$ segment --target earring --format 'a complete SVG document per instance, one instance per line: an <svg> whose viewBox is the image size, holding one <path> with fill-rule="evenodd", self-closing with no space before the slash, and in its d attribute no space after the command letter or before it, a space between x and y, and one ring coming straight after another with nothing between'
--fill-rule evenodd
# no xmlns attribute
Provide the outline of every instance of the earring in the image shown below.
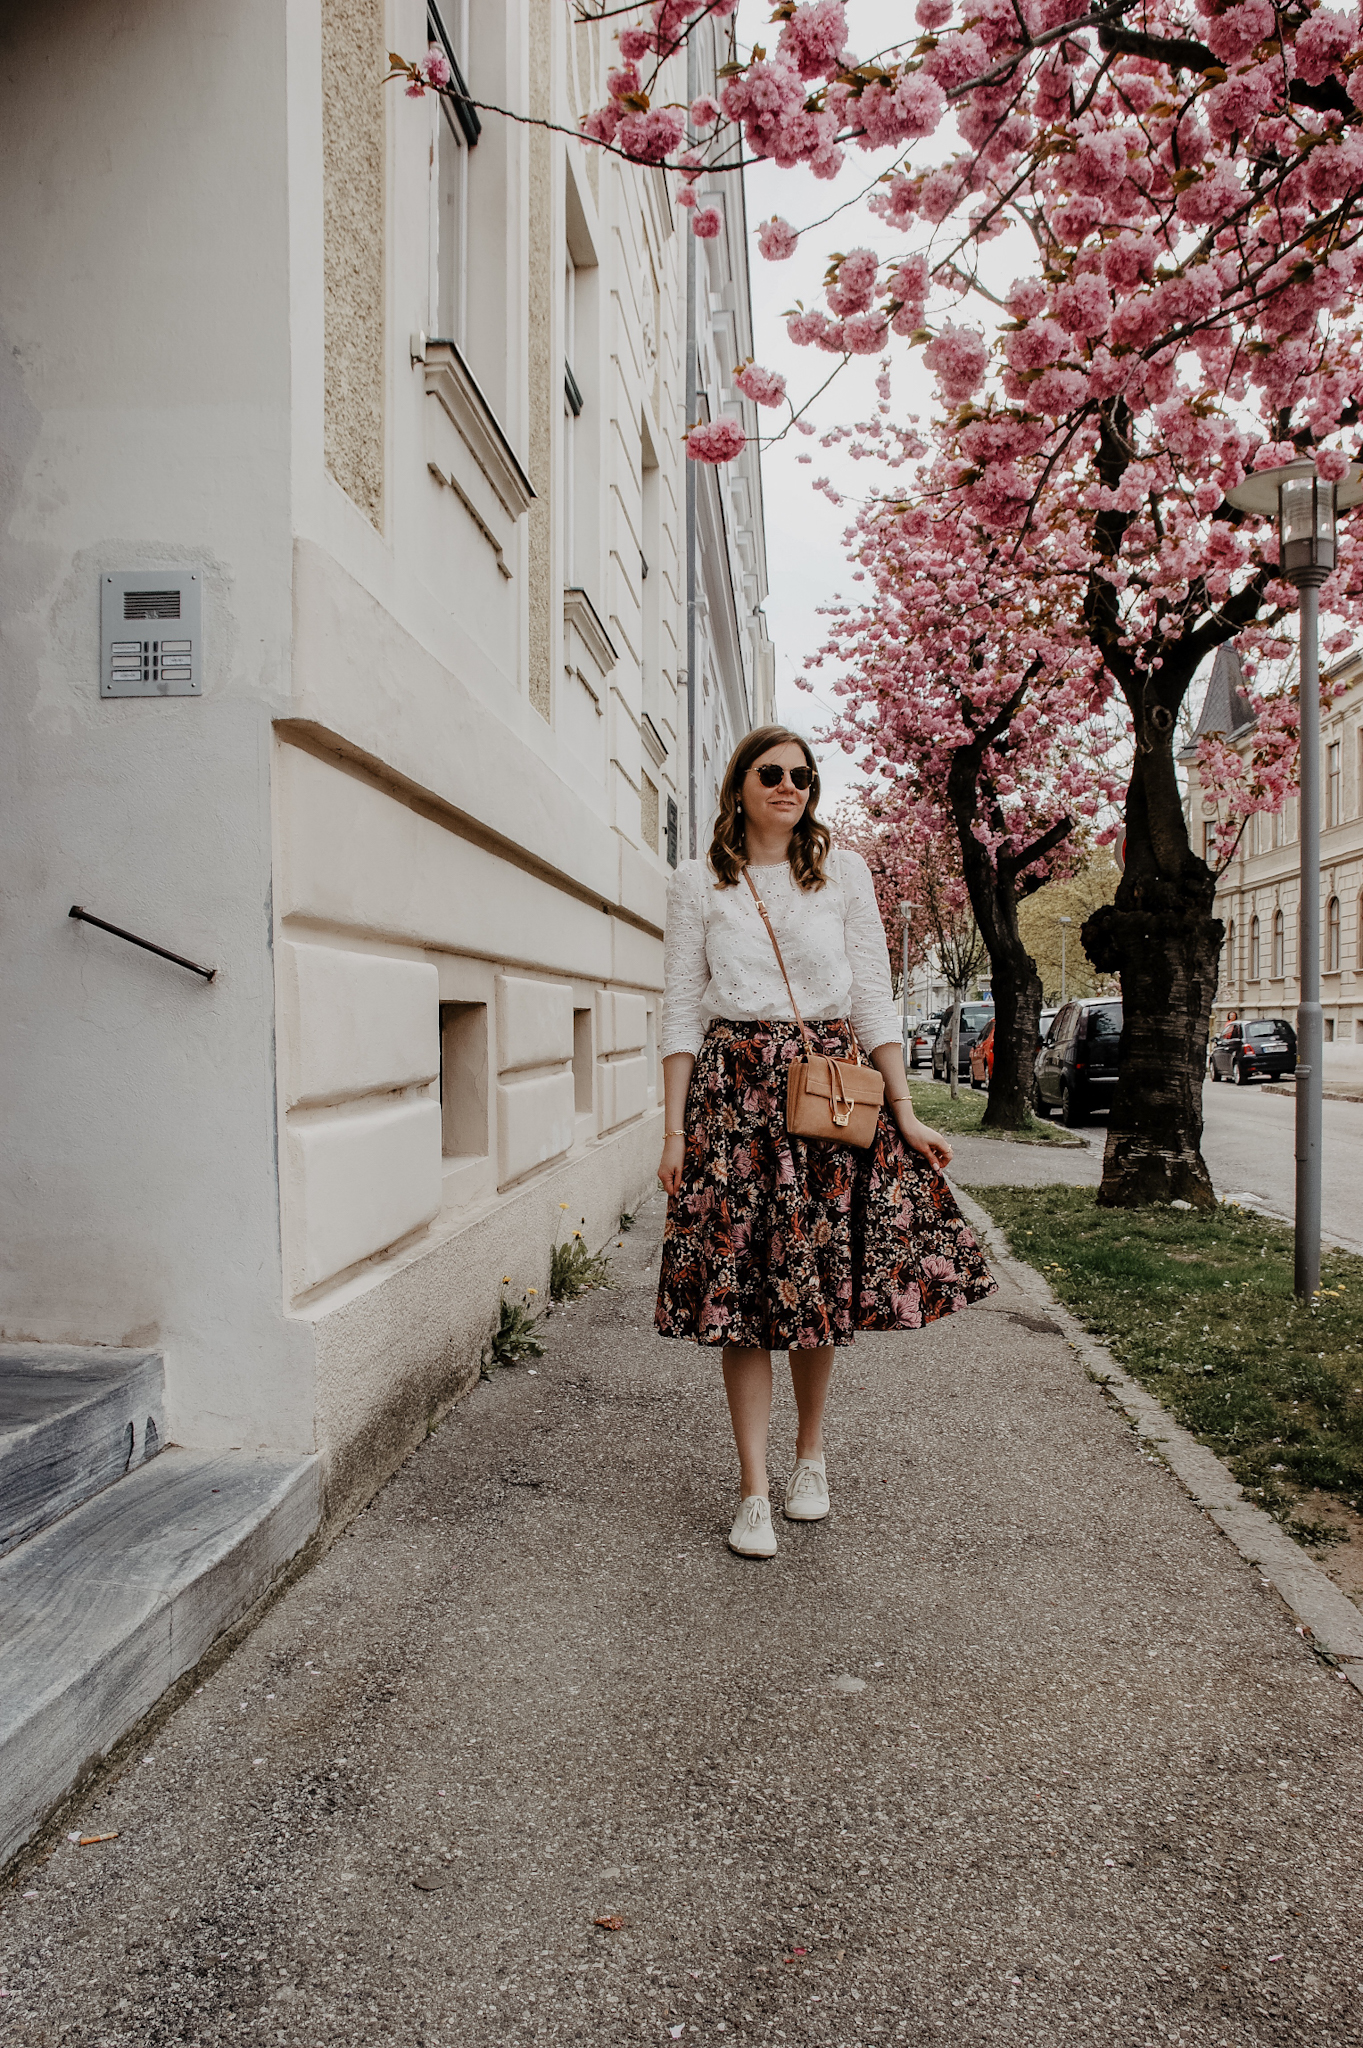
<svg viewBox="0 0 1363 2048"><path fill-rule="evenodd" d="M736 800L735 807L736 813L741 814L743 808L741 800Z"/></svg>

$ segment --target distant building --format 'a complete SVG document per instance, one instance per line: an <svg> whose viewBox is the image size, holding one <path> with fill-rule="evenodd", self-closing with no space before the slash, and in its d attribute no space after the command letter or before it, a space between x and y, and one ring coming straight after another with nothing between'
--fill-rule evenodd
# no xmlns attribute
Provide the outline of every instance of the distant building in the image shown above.
<svg viewBox="0 0 1363 2048"><path fill-rule="evenodd" d="M1357 1056L1343 1054L1344 1045L1363 1047L1363 737L1363 651L1354 652L1327 673L1326 681L1345 687L1322 718L1321 913L1322 977L1326 1070L1358 1066ZM1217 886L1216 911L1227 927L1213 1017L1217 1028L1232 1009L1245 1019L1282 1015L1292 1022L1299 999L1299 795L1292 794L1279 815L1261 814L1250 819L1235 855ZM1194 737L1223 732L1234 745L1248 746L1253 732L1253 711L1244 693L1233 649L1220 649ZM1202 793L1193 746L1181 756L1187 775L1187 814L1191 841L1198 852L1214 861L1215 802Z"/></svg>

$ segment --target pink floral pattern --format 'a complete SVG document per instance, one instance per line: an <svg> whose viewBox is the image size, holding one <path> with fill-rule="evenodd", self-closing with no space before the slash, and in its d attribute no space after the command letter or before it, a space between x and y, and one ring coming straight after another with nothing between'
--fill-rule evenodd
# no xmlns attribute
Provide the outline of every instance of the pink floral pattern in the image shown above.
<svg viewBox="0 0 1363 2048"><path fill-rule="evenodd" d="M708 1343L779 1349L851 1345L857 1330L916 1329L990 1295L996 1286L941 1174L905 1146L892 1119L882 1111L874 1144L864 1150L790 1137L785 1128L786 1067L803 1049L794 1023L720 1021L710 1024L694 1070L685 1115L687 1150L681 1190L669 1203L655 1321L662 1334ZM844 1059L858 1056L851 1028L840 1020L810 1028L817 1051Z"/></svg>

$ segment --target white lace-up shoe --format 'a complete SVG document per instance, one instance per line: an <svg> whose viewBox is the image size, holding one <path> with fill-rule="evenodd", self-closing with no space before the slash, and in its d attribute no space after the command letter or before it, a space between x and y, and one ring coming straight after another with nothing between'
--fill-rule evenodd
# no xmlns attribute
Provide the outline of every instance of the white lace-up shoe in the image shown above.
<svg viewBox="0 0 1363 2048"><path fill-rule="evenodd" d="M785 1487L783 1509L786 1518L797 1521L816 1521L826 1518L831 1510L824 1457L798 1459Z"/></svg>
<svg viewBox="0 0 1363 2048"><path fill-rule="evenodd" d="M776 1554L777 1547L769 1500L762 1496L754 1495L743 1499L728 1538L729 1547L741 1557L770 1558Z"/></svg>

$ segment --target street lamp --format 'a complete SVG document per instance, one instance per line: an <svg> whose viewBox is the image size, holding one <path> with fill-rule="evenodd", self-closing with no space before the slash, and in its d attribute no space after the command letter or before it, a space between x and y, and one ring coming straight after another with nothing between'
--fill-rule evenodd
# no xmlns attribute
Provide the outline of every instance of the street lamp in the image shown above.
<svg viewBox="0 0 1363 2048"><path fill-rule="evenodd" d="M909 922L917 906L915 902L901 901L897 906L902 926L902 955L901 988L903 1055L907 1071L910 1056L909 1031Z"/></svg>
<svg viewBox="0 0 1363 2048"><path fill-rule="evenodd" d="M1063 1005L1066 999L1067 980L1066 965L1066 951L1067 931L1072 922L1071 917L1063 916L1056 919L1061 929L1061 947L1062 951L1061 970L1061 984L1060 999Z"/></svg>
<svg viewBox="0 0 1363 2048"><path fill-rule="evenodd" d="M1336 566L1336 513L1363 500L1363 465L1354 463L1339 484L1320 478L1312 461L1304 460L1257 472L1227 494L1227 501L1238 510L1278 517L1280 574L1299 590L1300 854L1299 1006L1297 1011L1295 1244L1294 1289L1306 1301L1318 1292L1320 1281L1322 1078L1323 1019L1320 998L1320 822L1319 588Z"/></svg>

